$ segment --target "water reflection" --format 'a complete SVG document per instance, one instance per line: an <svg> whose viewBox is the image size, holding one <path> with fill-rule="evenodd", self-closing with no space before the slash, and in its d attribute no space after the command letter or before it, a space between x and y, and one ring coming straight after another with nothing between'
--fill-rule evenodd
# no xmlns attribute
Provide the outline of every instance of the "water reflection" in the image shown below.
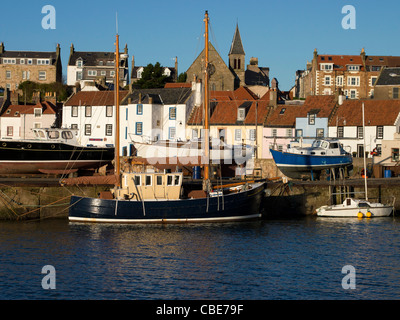
<svg viewBox="0 0 400 320"><path fill-rule="evenodd" d="M252 222L219 224L143 225L70 224L64 220L53 220L37 222L0 223L0 298L5 299L385 299L398 298L400 291L399 248L399 218L354 219L306 218L304 219L268 220ZM41 289L41 268L49 263L57 269L57 290L51 292ZM347 291L341 287L342 269L344 265L353 265L357 271L357 290Z"/></svg>

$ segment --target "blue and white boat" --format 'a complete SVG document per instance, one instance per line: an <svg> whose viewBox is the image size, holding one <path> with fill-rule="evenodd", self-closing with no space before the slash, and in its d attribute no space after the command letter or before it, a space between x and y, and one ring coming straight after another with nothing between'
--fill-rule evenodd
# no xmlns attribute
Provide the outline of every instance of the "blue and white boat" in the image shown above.
<svg viewBox="0 0 400 320"><path fill-rule="evenodd" d="M283 174L291 178L298 179L306 175L313 177L314 174L318 174L323 170L334 168L344 168L352 165L352 156L347 152L343 148L338 140L330 139L323 139L319 140L315 140L311 147L300 147L296 146L288 148L286 152L269 149L277 166Z"/></svg>

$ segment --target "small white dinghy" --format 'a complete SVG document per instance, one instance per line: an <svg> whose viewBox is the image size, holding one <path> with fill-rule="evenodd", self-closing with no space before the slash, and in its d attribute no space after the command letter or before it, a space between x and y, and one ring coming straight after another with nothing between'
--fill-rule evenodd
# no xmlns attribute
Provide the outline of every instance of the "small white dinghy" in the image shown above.
<svg viewBox="0 0 400 320"><path fill-rule="evenodd" d="M393 206L389 205L385 205L380 203L372 203L366 200L359 199L347 198L342 204L327 206L323 206L317 209L317 215L323 217L356 217L361 218L365 217L369 218L374 217L385 217L390 216L393 210Z"/></svg>

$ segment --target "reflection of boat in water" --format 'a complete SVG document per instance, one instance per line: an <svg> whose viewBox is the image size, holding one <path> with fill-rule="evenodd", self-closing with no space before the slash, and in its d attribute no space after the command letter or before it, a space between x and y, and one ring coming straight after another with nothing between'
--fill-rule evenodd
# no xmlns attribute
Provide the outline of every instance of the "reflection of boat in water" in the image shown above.
<svg viewBox="0 0 400 320"><path fill-rule="evenodd" d="M203 184L198 187L187 188L182 186L183 174L179 172L174 173L158 172L120 172L119 154L116 154L115 179L115 186L108 192L101 193L99 198L72 196L69 211L69 220L81 222L144 223L212 222L218 222L253 219L261 217L260 210L264 187L264 182L250 182L227 186L213 186L210 179L210 166L208 160L204 166ZM208 89L208 13L206 12L205 22L206 26L205 93L205 109L209 108ZM209 159L208 119L205 119L205 136L204 151L205 159ZM116 121L116 127L119 128L118 86L116 86L116 108L117 112ZM118 35L117 34L116 47L116 66L119 65ZM116 134L116 150L119 150L119 135ZM119 82L119 71L117 67L115 81ZM62 182L68 185L68 178Z"/></svg>
<svg viewBox="0 0 400 320"><path fill-rule="evenodd" d="M31 173L69 173L77 171L79 169L98 168L112 161L114 157L114 148L86 147L79 144L76 140L76 130L72 129L46 128L34 128L33 131L36 139L13 140L11 139L0 139L0 173L22 173L26 174Z"/></svg>
<svg viewBox="0 0 400 320"><path fill-rule="evenodd" d="M137 152L137 156L142 158L151 159L156 162L162 164L166 163L168 158L177 158L183 160L179 162L184 162L184 159L197 159L205 157L205 142L201 139L195 140L183 141L161 140L152 143L140 142L133 142ZM216 163L237 164L242 164L253 157L254 151L254 146L248 145L229 145L218 139L210 139L210 146L209 157L211 162Z"/></svg>
<svg viewBox="0 0 400 320"><path fill-rule="evenodd" d="M270 149L275 162L282 173L291 178L300 178L304 175L314 174L326 169L337 168L344 168L352 165L352 156L344 150L338 140L330 139L325 139L321 140L315 140L311 147L291 147L285 152Z"/></svg>

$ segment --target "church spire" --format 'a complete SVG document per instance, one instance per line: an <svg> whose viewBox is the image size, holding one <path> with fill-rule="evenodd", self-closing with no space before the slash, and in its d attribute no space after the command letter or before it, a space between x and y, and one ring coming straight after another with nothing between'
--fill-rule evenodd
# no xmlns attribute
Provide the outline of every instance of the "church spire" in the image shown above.
<svg viewBox="0 0 400 320"><path fill-rule="evenodd" d="M243 47L239 30L238 24L237 22L235 32L231 46L230 50L229 55L233 54L237 54L244 55L245 53Z"/></svg>

